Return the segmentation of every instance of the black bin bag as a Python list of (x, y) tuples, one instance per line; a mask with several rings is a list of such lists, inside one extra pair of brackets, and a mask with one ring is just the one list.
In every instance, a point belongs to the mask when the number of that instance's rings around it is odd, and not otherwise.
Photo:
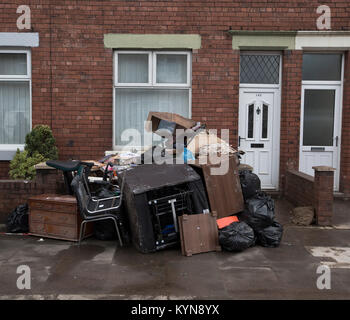
[(98, 221), (94, 222), (94, 234), (97, 239), (102, 240), (112, 240), (117, 239), (117, 233), (116, 231), (114, 222), (111, 220), (101, 220), (103, 221)]
[(8, 233), (25, 233), (29, 232), (28, 211), (28, 206), (27, 204), (24, 204), (17, 206), (16, 209), (9, 214), (6, 224), (6, 228)]
[(256, 194), (253, 198), (250, 198), (247, 202), (247, 207), (243, 213), (239, 215), (239, 219), (246, 222), (255, 231), (261, 230), (267, 227), (272, 225), (274, 221), (274, 200), (269, 196), (262, 192)]
[(229, 251), (242, 251), (254, 245), (255, 243), (255, 237), (253, 229), (249, 225), (244, 222), (234, 222), (229, 225), (219, 230), (219, 242), (223, 249)]
[(239, 173), (241, 187), (244, 199), (246, 201), (251, 198), (257, 193), (261, 191), (261, 182), (258, 176), (255, 174), (247, 170), (244, 170)]
[(257, 240), (257, 241), (261, 246), (266, 247), (271, 247), (269, 248), (277, 247), (279, 246), (282, 238), (283, 232), (283, 226), (277, 222), (275, 221), (272, 225), (266, 228), (256, 232)]

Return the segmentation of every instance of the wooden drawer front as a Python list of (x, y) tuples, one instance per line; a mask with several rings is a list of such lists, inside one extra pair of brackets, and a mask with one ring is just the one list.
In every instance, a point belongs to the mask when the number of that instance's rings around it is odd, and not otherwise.
[(192, 215), (184, 215), (178, 217), (179, 223), (180, 234), (182, 253), (183, 255), (190, 256), (197, 253), (213, 251), (221, 251), (218, 240), (218, 232), (216, 222), (216, 214), (194, 214)]
[(51, 225), (35, 222), (32, 221), (30, 225), (30, 233), (35, 234), (33, 235), (48, 236), (54, 237), (71, 240), (75, 240), (78, 238), (77, 233), (77, 229), (78, 228), (69, 226)]
[(53, 224), (69, 226), (74, 226), (74, 228), (77, 224), (77, 216), (72, 214), (66, 214), (58, 212), (48, 212), (40, 210), (31, 209), (30, 212), (30, 217), (31, 221), (36, 222), (38, 222), (48, 224)]
[(69, 214), (73, 214), (77, 213), (77, 209), (76, 205), (72, 205), (62, 204), (47, 202), (35, 201), (31, 201), (29, 205), (30, 209), (37, 209), (45, 211), (49, 211), (60, 212)]

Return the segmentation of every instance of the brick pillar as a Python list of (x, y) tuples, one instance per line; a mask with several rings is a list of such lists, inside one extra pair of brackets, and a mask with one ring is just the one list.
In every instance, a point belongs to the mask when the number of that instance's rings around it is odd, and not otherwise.
[(301, 99), (302, 64), (303, 53), (302, 50), (286, 50), (283, 55), (282, 93), (281, 114), (281, 125), (280, 148), (280, 188), (283, 192), (286, 172), (289, 169), (293, 169), (298, 170), (299, 154), (300, 115)]
[(314, 201), (313, 205), (315, 209), (316, 219), (316, 223), (321, 226), (327, 226), (332, 225), (333, 207), (333, 197), (334, 177), (334, 173), (335, 169), (330, 167), (324, 166), (316, 166), (312, 168), (315, 170), (314, 189)]

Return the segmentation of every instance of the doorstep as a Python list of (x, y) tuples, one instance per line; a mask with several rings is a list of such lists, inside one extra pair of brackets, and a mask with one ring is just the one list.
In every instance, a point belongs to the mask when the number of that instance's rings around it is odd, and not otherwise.
[(262, 191), (266, 193), (274, 199), (281, 199), (283, 195), (281, 192), (281, 191), (273, 189), (262, 189)]
[(335, 199), (339, 199), (347, 201), (350, 200), (350, 195), (348, 194), (347, 194), (340, 192), (334, 192), (334, 197)]

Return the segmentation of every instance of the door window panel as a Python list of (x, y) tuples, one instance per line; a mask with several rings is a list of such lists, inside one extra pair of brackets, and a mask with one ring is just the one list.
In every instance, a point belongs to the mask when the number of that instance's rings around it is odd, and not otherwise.
[(249, 138), (253, 138), (254, 134), (254, 104), (252, 104), (248, 106), (248, 130), (247, 137)]
[(335, 91), (336, 90), (328, 90), (306, 89), (304, 97), (304, 114), (303, 137), (303, 146), (333, 146), (334, 124)]
[(262, 120), (262, 137), (263, 139), (267, 139), (268, 137), (268, 105), (264, 104), (263, 103)]

